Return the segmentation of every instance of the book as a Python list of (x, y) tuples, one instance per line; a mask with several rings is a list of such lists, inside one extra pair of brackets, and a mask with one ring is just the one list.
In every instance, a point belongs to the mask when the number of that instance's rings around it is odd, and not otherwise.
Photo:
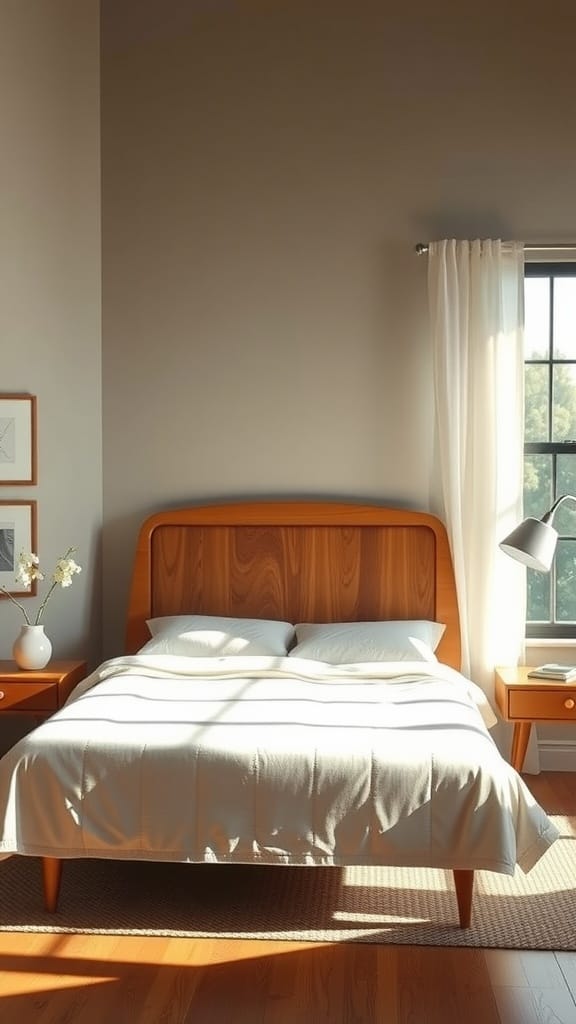
[(533, 678), (546, 678), (555, 679), (559, 681), (571, 681), (576, 679), (576, 665), (567, 665), (556, 663), (548, 663), (531, 669), (528, 673), (528, 677)]

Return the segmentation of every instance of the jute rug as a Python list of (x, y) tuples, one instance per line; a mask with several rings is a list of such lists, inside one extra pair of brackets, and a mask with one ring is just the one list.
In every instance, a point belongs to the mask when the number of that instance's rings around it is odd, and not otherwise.
[(576, 950), (576, 818), (555, 817), (562, 836), (527, 876), (519, 871), (512, 877), (477, 871), (471, 930), (460, 930), (451, 872), (429, 869), (367, 868), (321, 868), (227, 865), (191, 865), (89, 860), (65, 861), (61, 894), (56, 916), (43, 911), (39, 861), (23, 856), (0, 862), (0, 931), (67, 932), (343, 942)]

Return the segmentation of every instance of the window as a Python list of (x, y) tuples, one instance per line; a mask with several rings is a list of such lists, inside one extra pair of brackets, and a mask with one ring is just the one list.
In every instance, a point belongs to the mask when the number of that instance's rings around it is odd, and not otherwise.
[[(527, 263), (525, 267), (525, 422), (524, 515), (540, 518), (551, 506), (556, 497), (568, 493), (576, 495), (576, 264)], [(576, 503), (565, 502), (554, 517), (554, 526), (560, 535), (552, 570), (549, 574), (527, 570), (527, 636), (556, 637), (576, 635)]]

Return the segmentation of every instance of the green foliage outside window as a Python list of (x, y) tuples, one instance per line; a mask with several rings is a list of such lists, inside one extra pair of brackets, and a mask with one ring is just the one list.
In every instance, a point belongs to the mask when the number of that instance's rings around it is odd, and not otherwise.
[[(539, 518), (550, 508), (556, 497), (567, 493), (576, 495), (576, 278), (573, 265), (569, 270), (543, 265), (537, 268), (528, 264), (525, 284), (526, 312), (525, 423), (524, 514)], [(528, 571), (527, 623), (543, 623), (552, 628), (576, 622), (576, 504), (564, 503), (555, 517), (554, 526), (561, 536), (551, 574)]]

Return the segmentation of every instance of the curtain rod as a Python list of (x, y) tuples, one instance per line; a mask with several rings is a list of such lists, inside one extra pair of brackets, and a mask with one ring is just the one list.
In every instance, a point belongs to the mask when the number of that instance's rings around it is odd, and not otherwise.
[[(528, 243), (523, 245), (524, 251), (553, 251), (557, 252), (566, 251), (576, 252), (576, 243)], [(419, 243), (415, 246), (415, 250), (418, 255), (426, 255), (429, 250), (429, 244), (425, 243)]]

